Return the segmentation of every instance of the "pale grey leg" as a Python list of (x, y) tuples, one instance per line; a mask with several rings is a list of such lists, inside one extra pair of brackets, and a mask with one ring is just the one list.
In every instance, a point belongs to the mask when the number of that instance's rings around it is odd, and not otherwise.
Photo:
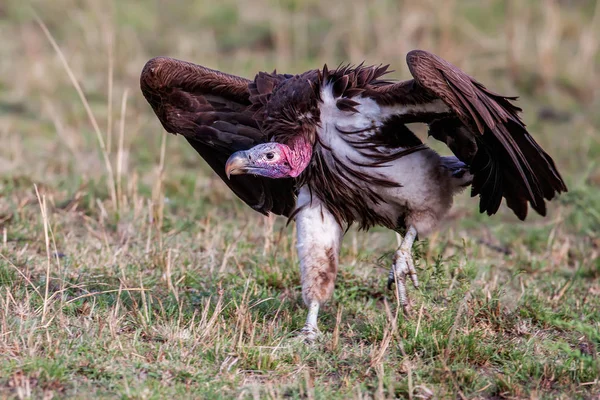
[(412, 247), (417, 235), (417, 231), (414, 226), (410, 226), (407, 231), (399, 248), (394, 255), (392, 267), (389, 273), (388, 280), (388, 288), (391, 288), (392, 283), (396, 283), (398, 293), (399, 301), (403, 308), (405, 315), (409, 313), (411, 307), (405, 284), (407, 275), (408, 277), (409, 275), (414, 287), (418, 287), (418, 281), (412, 255)]
[(342, 229), (333, 216), (316, 196), (311, 197), (307, 188), (302, 188), (299, 193), (297, 205), (302, 209), (296, 214), (297, 238), (297, 247), (300, 265), (303, 300), (309, 308), (306, 324), (301, 332), (308, 342), (314, 341), (320, 333), (317, 324), (317, 318), (320, 306), (331, 298), (334, 288), (337, 272), (340, 243), (343, 235)]
[(320, 334), (317, 324), (317, 318), (320, 305), (318, 301), (312, 301), (309, 307), (307, 318), (305, 325), (301, 331), (302, 334), (309, 343), (315, 341)]

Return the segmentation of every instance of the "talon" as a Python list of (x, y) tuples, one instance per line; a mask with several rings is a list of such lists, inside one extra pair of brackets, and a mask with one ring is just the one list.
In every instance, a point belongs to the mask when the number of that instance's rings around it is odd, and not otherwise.
[(390, 290), (392, 289), (392, 286), (395, 282), (394, 267), (392, 266), (388, 276), (387, 289)]

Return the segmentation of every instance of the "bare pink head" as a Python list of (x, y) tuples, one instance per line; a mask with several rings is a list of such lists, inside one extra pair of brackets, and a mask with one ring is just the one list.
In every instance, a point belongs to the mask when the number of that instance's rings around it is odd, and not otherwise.
[(250, 149), (236, 152), (231, 155), (227, 161), (225, 169), (227, 175), (252, 174), (270, 178), (294, 178), (300, 175), (309, 163), (312, 155), (312, 145), (304, 140), (294, 142), (293, 147), (283, 144), (275, 142), (262, 143)]

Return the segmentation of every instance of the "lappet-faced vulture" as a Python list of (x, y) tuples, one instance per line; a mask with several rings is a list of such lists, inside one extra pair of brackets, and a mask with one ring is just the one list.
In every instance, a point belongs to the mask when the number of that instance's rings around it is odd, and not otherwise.
[[(414, 79), (395, 83), (381, 79), (388, 66), (343, 66), (331, 71), (326, 67), (296, 75), (259, 72), (252, 81), (186, 62), (162, 57), (151, 59), (142, 70), (141, 89), (165, 129), (186, 139), (239, 198), (257, 211), (287, 216), (296, 221), (303, 298), (310, 311), (303, 332), (310, 341), (318, 335), (317, 316), (320, 305), (331, 297), (337, 273), (340, 244), (347, 227), (354, 223), (365, 229), (379, 224), (403, 234), (403, 240), (393, 258), (388, 284), (396, 283), (400, 302), (406, 311), (411, 306), (404, 285), (408, 276), (416, 287), (418, 283), (411, 251), (414, 240), (432, 232), (451, 207), (454, 194), (471, 185), (471, 196), (479, 196), (479, 210), (490, 215), (496, 213), (504, 197), (508, 207), (523, 221), (530, 205), (538, 214), (546, 215), (546, 202), (567, 189), (553, 161), (528, 132), (518, 114), (521, 110), (511, 102), (516, 99), (495, 93), (448, 62), (426, 51), (416, 50), (407, 54), (407, 64)], [(456, 156), (441, 156), (424, 144), (405, 124), (417, 122), (428, 124), (430, 136), (445, 143)]]

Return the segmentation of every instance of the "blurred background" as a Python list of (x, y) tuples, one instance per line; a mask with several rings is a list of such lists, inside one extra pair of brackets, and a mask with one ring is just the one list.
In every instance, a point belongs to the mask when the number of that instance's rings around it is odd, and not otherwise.
[[(413, 48), (426, 49), (447, 59), (498, 93), (518, 96), (530, 132), (554, 159), (570, 191), (548, 205), (548, 217), (531, 216), (521, 224), (505, 206), (492, 218), (477, 213), (477, 200), (462, 194), (444, 226), (419, 251), (427, 304), (423, 324), (446, 337), (455, 315), (441, 313), (438, 298), (451, 299), (451, 311), (468, 292), (484, 303), (492, 298), (501, 299), (491, 308), (517, 310), (528, 323), (556, 333), (545, 352), (553, 357), (536, 359), (532, 370), (521, 369), (522, 361), (509, 354), (498, 362), (509, 377), (523, 374), (520, 385), (527, 387), (533, 369), (546, 376), (569, 385), (572, 379), (591, 380), (592, 367), (574, 371), (547, 360), (561, 359), (563, 339), (576, 349), (581, 331), (600, 344), (591, 311), (598, 309), (600, 229), (600, 0), (250, 0), (246, 1), (98, 0), (1, 0), (0, 5), (0, 235), (3, 259), (0, 263), (0, 280), (18, 301), (5, 304), (6, 314), (44, 321), (46, 309), (61, 313), (70, 307), (73, 320), (57, 318), (50, 326), (58, 337), (81, 323), (80, 314), (100, 323), (114, 313), (125, 335), (141, 331), (145, 337), (184, 341), (170, 324), (179, 319), (157, 307), (173, 299), (185, 322), (206, 299), (223, 295), (218, 282), (225, 282), (233, 297), (245, 292), (247, 276), (253, 276), (254, 297), (276, 299), (244, 314), (234, 312), (218, 318), (219, 336), (236, 343), (215, 343), (193, 330), (187, 335), (210, 344), (193, 346), (214, 357), (214, 361), (187, 359), (187, 368), (219, 363), (235, 349), (241, 369), (271, 371), (273, 380), (288, 374), (290, 365), (273, 355), (266, 360), (241, 350), (242, 336), (237, 333), (257, 326), (256, 342), (268, 344), (303, 324), (304, 312), (298, 289), (299, 280), (294, 249), (293, 226), (285, 228), (285, 219), (266, 219), (246, 207), (221, 183), (184, 139), (166, 134), (139, 91), (139, 73), (148, 58), (167, 55), (249, 78), (260, 70), (293, 73), (344, 63), (391, 64), (393, 79), (409, 79), (404, 55)], [(359, 321), (361, 329), (343, 331), (342, 338), (349, 347), (355, 339), (377, 344), (387, 323), (380, 300), (388, 296), (383, 287), (390, 255), (397, 241), (393, 234), (380, 228), (367, 233), (349, 231), (341, 257), (343, 271), (332, 308), (343, 302), (345, 321)], [(29, 353), (19, 353), (9, 344), (20, 340), (18, 323), (1, 325), (0, 344), (3, 354), (14, 350), (12, 363), (0, 364), (0, 375), (10, 376), (48, 354), (31, 342), (21, 344)], [(139, 286), (152, 288), (153, 307), (123, 306), (109, 294), (96, 309), (82, 300), (65, 303), (94, 291)], [(502, 387), (503, 378), (481, 377), (477, 357), (467, 351), (458, 372), (473, 364), (473, 375), (464, 376), (467, 392)], [(140, 382), (125, 354), (138, 351), (139, 342), (133, 339), (110, 360), (99, 350), (94, 361), (110, 370), (116, 359), (122, 364), (124, 381)], [(31, 301), (29, 282), (64, 294), (47, 308)], [(61, 384), (70, 389), (102, 378), (79, 371), (73, 381), (58, 375)], [(502, 337), (486, 334), (475, 340), (495, 355)], [(110, 334), (100, 328), (89, 344), (110, 347)], [(426, 381), (452, 393), (445, 372)], [(322, 317), (327, 331), (333, 331), (335, 312), (326, 308)], [(232, 386), (257, 379), (256, 375), (241, 373)], [(189, 372), (195, 376), (213, 376), (222, 370), (216, 369)], [(423, 358), (422, 370), (444, 368)], [(261, 325), (255, 322), (278, 311), (276, 320)], [(52, 227), (52, 241), (45, 241), (46, 226)], [(251, 316), (247, 325), (239, 323), (239, 315)], [(498, 326), (487, 320), (483, 333)], [(515, 396), (528, 392), (506, 386)], [(415, 339), (414, 349), (430, 348)], [(49, 342), (48, 348), (60, 349), (64, 344)], [(523, 344), (519, 354), (528, 354), (529, 344)], [(509, 348), (522, 340), (511, 336)], [(364, 364), (360, 357), (352, 360), (355, 366)], [(402, 371), (393, 362), (385, 368)], [(442, 153), (448, 150), (427, 141)]]

